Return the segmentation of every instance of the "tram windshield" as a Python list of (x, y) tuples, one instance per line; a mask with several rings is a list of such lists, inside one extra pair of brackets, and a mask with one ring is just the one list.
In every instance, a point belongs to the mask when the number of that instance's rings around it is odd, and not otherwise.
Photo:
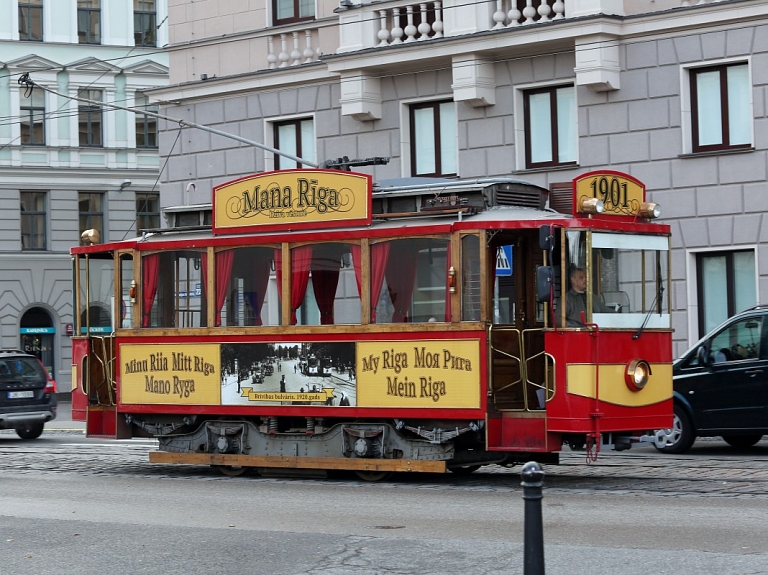
[(671, 324), (670, 299), (667, 290), (669, 278), (669, 239), (664, 236), (577, 231), (566, 232), (568, 246), (566, 256), (569, 282), (566, 301), (566, 326), (579, 328), (582, 324), (579, 312), (584, 311), (588, 321), (607, 328), (669, 328)]

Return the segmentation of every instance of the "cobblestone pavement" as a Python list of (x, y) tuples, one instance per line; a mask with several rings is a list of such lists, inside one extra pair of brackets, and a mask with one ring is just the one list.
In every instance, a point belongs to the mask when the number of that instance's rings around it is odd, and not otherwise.
[[(561, 453), (561, 465), (545, 465), (544, 488), (550, 493), (614, 493), (628, 496), (768, 498), (768, 441), (764, 440), (754, 448), (736, 450), (717, 440), (699, 440), (688, 454), (675, 456), (660, 454), (650, 446), (640, 446), (621, 453), (601, 452), (596, 462), (588, 464), (584, 453)], [(269, 482), (294, 481), (341, 483), (353, 486), (361, 482), (351, 475), (341, 475), (324, 478), (263, 477), (255, 474), (234, 478), (224, 476), (211, 467), (151, 464), (147, 454), (158, 445), (152, 440), (105, 441), (86, 439), (80, 429), (47, 430), (39, 440), (20, 441), (11, 430), (0, 431), (0, 472), (7, 474), (73, 474), (124, 476), (144, 476), (156, 479)], [(520, 466), (508, 468), (493, 465), (485, 467), (467, 478), (448, 474), (400, 474), (378, 485), (390, 489), (431, 489), (485, 491), (520, 491)]]

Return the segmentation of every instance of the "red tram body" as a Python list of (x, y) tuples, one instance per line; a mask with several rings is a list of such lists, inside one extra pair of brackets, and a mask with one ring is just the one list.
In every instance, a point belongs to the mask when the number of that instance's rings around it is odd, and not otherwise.
[[(334, 170), (289, 170), (242, 178), (213, 189), (212, 227), (149, 229), (133, 240), (73, 247), (77, 326), (73, 344), (73, 418), (85, 418), (88, 436), (123, 438), (149, 435), (159, 440), (159, 450), (150, 454), (151, 461), (213, 465), (232, 475), (250, 468), (349, 469), (370, 480), (394, 471), (468, 472), (489, 463), (509, 464), (533, 459), (554, 463), (564, 445), (595, 455), (602, 448), (625, 449), (651, 430), (670, 426), (672, 415), (672, 352), (669, 301), (669, 226), (651, 222), (658, 208), (645, 202), (643, 184), (622, 173), (588, 173), (574, 181), (574, 216), (545, 209), (546, 190), (512, 179), (427, 181), (373, 188), (370, 176)], [(584, 290), (573, 287), (579, 272), (583, 275)]]

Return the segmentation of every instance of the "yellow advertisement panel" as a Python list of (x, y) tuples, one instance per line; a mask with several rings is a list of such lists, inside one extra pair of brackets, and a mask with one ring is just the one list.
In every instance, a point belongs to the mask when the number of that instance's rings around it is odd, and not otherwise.
[(220, 405), (221, 401), (220, 344), (173, 344), (169, 345), (147, 344), (120, 344), (120, 401), (124, 404)]
[(228, 231), (249, 229), (257, 226), (263, 228), (334, 225), (347, 224), (353, 221), (370, 223), (371, 189), (371, 176), (335, 170), (288, 170), (250, 176), (214, 187), (214, 231)]
[(478, 340), (415, 340), (411, 341), (392, 341), (358, 342), (356, 351), (357, 405), (361, 407), (480, 408), (480, 345)]

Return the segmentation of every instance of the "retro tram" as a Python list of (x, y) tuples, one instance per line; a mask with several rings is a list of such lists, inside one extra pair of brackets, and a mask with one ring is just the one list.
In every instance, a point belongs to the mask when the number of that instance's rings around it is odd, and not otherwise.
[(148, 455), (153, 462), (211, 465), (232, 476), (250, 469), (350, 470), (371, 481), (399, 471), (470, 473), (485, 464), (513, 464), (531, 459), (555, 463), (564, 445), (593, 459), (601, 449), (625, 450), (650, 430), (669, 427), (672, 419), (672, 352), (669, 292), (670, 229), (654, 221), (659, 207), (646, 201), (643, 183), (619, 172), (592, 172), (575, 179), (563, 214), (548, 207), (547, 190), (510, 178), (463, 180), (432, 179), (373, 186), (371, 176), (345, 170), (302, 169), (258, 174), (213, 188), (209, 226), (145, 230), (135, 239), (101, 244), (90, 231), (83, 234), (86, 244), (72, 249), (77, 326), (73, 344), (73, 414), (86, 419), (87, 435), (113, 438), (156, 437), (160, 447)]

